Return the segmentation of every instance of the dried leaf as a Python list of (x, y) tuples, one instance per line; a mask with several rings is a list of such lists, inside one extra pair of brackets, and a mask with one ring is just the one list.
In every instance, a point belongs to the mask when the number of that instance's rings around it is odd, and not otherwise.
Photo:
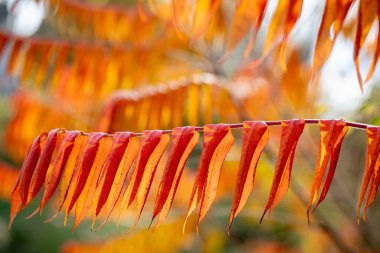
[(242, 151), (240, 159), (239, 168), (236, 184), (233, 201), (232, 208), (230, 214), (228, 228), (228, 234), (233, 221), (233, 220), (241, 211), (248, 199), (253, 189), (257, 165), (264, 148), (268, 141), (269, 137), (266, 123), (259, 121), (246, 121), (243, 125), (243, 142)]
[(271, 188), (270, 195), (263, 214), (260, 221), (261, 223), (267, 211), (271, 212), (274, 207), (278, 204), (285, 195), (289, 187), (293, 161), (297, 144), (302, 133), (306, 122), (302, 119), (297, 119), (295, 120), (290, 120), (282, 121), (282, 128), (281, 139), (278, 157)]
[(202, 152), (197, 174), (193, 188), (186, 216), (185, 222), (183, 226), (183, 232), (185, 231), (186, 223), (188, 218), (195, 209), (198, 204), (200, 205), (200, 210), (198, 218), (198, 225), (206, 214), (215, 198), (221, 172), (222, 166), (227, 154), (233, 143), (234, 139), (231, 133), (229, 126), (224, 124), (218, 124), (216, 125), (210, 124), (204, 126), (204, 140)]

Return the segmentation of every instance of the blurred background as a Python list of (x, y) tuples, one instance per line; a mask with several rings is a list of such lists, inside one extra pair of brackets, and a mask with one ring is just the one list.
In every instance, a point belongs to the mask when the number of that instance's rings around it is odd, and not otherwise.
[[(270, 140), (258, 165), (253, 193), (245, 207), (235, 220), (229, 238), (227, 227), (241, 150), (241, 130), (233, 130), (235, 142), (224, 164), (216, 201), (196, 234), (195, 214), (183, 236), (182, 227), (200, 155), (202, 141), (198, 144), (187, 163), (169, 217), (157, 231), (148, 230), (154, 200), (164, 165), (160, 163), (142, 218), (133, 232), (126, 233), (133, 221), (134, 210), (130, 211), (119, 227), (112, 220), (96, 233), (90, 231), (90, 219), (71, 232), (72, 218), (67, 226), (63, 227), (63, 214), (50, 223), (44, 223), (54, 212), (54, 204), (40, 216), (24, 220), (39, 204), (34, 203), (19, 215), (9, 233), (8, 228), (11, 192), (29, 145), (38, 134), (58, 127), (88, 131), (131, 131), (140, 132), (145, 129), (170, 129), (177, 126), (216, 123), (237, 123), (247, 120), (275, 120), (297, 118), (339, 118), (371, 124), (380, 124), (380, 72), (378, 67), (362, 93), (359, 87), (353, 56), (359, 1), (353, 1), (330, 56), (319, 75), (315, 75), (312, 68), (314, 51), (326, 1), (304, 0), (301, 15), (291, 32), (286, 48), (286, 70), (280, 63), (281, 53), (275, 41), (270, 41), (271, 49), (266, 51), (267, 33), (279, 1), (269, 0), (259, 30), (250, 30), (234, 48), (228, 48), (236, 3), (232, 1), (222, 1), (209, 20), (209, 26), (200, 33), (193, 27), (189, 27), (190, 14), (194, 11), (197, 1), (186, 1), (186, 9), (173, 9), (171, 0), (130, 1), (126, 0), (39, 0), (1, 0), (0, 8), (0, 252), (353, 252), (380, 252), (380, 205), (377, 200), (368, 211), (367, 222), (357, 225), (356, 208), (366, 156), (366, 132), (350, 129), (344, 141), (336, 173), (326, 200), (311, 217), (310, 228), (307, 222), (306, 211), (318, 152), (319, 130), (317, 126), (307, 126), (300, 140), (295, 157), (289, 192), (268, 218), (259, 224), (269, 193), (279, 145), (280, 128), (270, 127)], [(374, 18), (360, 55), (360, 66), (364, 74), (368, 71), (376, 45), (378, 21)], [(258, 35), (251, 51), (246, 51), (252, 36)]]

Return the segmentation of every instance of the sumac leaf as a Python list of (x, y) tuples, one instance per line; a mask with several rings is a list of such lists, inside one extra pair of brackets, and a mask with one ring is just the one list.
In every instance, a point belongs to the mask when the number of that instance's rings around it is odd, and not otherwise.
[(316, 166), (315, 171), (309, 204), (307, 213), (309, 219), (309, 210), (313, 204), (317, 199), (321, 184), (324, 177), (328, 162), (330, 161), (330, 165), (329, 169), (324, 185), (323, 189), (317, 204), (314, 209), (323, 201), (327, 193), (333, 178), (336, 168), (341, 147), (344, 138), (347, 132), (348, 128), (344, 120), (319, 120), (320, 134), (320, 138), (319, 151), (318, 158)]
[(367, 192), (367, 199), (364, 208), (363, 218), (366, 222), (366, 211), (368, 207), (372, 204), (375, 198), (376, 194), (378, 190), (380, 179), (379, 181), (380, 169), (380, 127), (376, 126), (369, 126), (367, 129), (367, 149), (366, 162), (359, 199), (357, 207), (357, 212), (358, 222), (359, 224), (361, 205)]
[(196, 129), (193, 127), (179, 127), (173, 129), (171, 147), (169, 155), (163, 175), (160, 184), (154, 208), (152, 220), (158, 215), (159, 215), (158, 221), (156, 225), (156, 228), (165, 220), (168, 214), (172, 204), (185, 164), (192, 150), (193, 150), (199, 139), (199, 133), (194, 131)]
[(185, 222), (183, 226), (183, 233), (185, 229), (187, 220), (198, 204), (200, 206), (200, 210), (198, 218), (198, 225), (204, 217), (211, 206), (215, 198), (217, 189), (219, 182), (222, 166), (228, 152), (234, 141), (232, 134), (228, 125), (222, 124), (212, 125), (214, 124), (204, 125), (204, 135), (203, 140), (204, 140), (202, 152), (199, 165), (186, 215)]
[(293, 161), (297, 144), (302, 133), (306, 122), (302, 119), (297, 119), (295, 120), (290, 120), (282, 121), (282, 129), (280, 145), (278, 157), (271, 188), (269, 198), (262, 216), (260, 221), (261, 223), (267, 211), (269, 210), (269, 212), (278, 204), (285, 195), (289, 187)]
[(264, 148), (268, 141), (269, 137), (266, 123), (259, 121), (248, 121), (243, 123), (243, 142), (242, 151), (240, 159), (239, 167), (236, 185), (233, 199), (232, 208), (230, 214), (228, 228), (228, 234), (233, 221), (233, 220), (241, 211), (248, 199), (253, 189), (257, 165)]

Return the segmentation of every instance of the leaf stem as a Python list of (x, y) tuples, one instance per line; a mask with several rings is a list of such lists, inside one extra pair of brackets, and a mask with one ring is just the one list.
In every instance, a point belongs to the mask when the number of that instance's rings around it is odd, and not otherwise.
[[(366, 130), (369, 125), (364, 123), (346, 121), (346, 125), (353, 128)], [(286, 121), (284, 120), (278, 120), (274, 121), (262, 121), (264, 122), (269, 126), (280, 126), (283, 121)], [(314, 124), (318, 124), (319, 121), (324, 119), (305, 119), (305, 124), (309, 124), (313, 125)], [(234, 124), (225, 124), (227, 125), (232, 129), (236, 129), (243, 128), (243, 123), (236, 123)], [(195, 126), (195, 131), (202, 131), (204, 130), (204, 126), (197, 126), (196, 128)], [(171, 130), (163, 130), (164, 135), (165, 134), (171, 134), (173, 130), (169, 129)], [(142, 135), (141, 131), (140, 133), (134, 133), (134, 136), (140, 136)], [(113, 134), (107, 134), (108, 137), (113, 137)], [(82, 134), (87, 135), (87, 132)]]

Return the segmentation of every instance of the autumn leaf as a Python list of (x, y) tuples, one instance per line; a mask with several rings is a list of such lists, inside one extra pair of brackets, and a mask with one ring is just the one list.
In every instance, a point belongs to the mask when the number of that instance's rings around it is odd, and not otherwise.
[(363, 218), (366, 222), (366, 211), (370, 205), (374, 202), (378, 189), (380, 182), (380, 175), (379, 171), (380, 167), (380, 161), (379, 157), (380, 149), (380, 127), (374, 126), (368, 126), (367, 131), (367, 148), (366, 163), (362, 181), (361, 189), (357, 206), (357, 212), (358, 222), (359, 224), (362, 203), (364, 199), (365, 195), (367, 195), (367, 199), (364, 207)]
[[(313, 66), (313, 75), (319, 72), (325, 63), (329, 56), (332, 50), (336, 40), (343, 26), (343, 23), (352, 4), (354, 0), (326, 0), (326, 3), (323, 15), (319, 29), (318, 34), (317, 40), (314, 53)], [(334, 33), (331, 36), (331, 31)]]
[(314, 211), (318, 206), (325, 198), (331, 184), (336, 168), (337, 164), (342, 143), (348, 129), (344, 120), (320, 120), (318, 124), (320, 128), (320, 139), (318, 159), (316, 165), (312, 188), (311, 192), (311, 196), (309, 202), (307, 214), (309, 220), (309, 213), (310, 209), (313, 204), (317, 199), (327, 166), (327, 165), (330, 160), (330, 165), (328, 173), (326, 177), (322, 192), (316, 205), (314, 208)]
[(246, 121), (243, 125), (243, 135), (242, 137), (243, 141), (238, 173), (234, 195), (232, 207), (230, 214), (228, 228), (228, 234), (233, 221), (233, 220), (241, 211), (248, 199), (253, 189), (257, 165), (264, 148), (268, 141), (269, 137), (266, 123), (259, 121)]
[(43, 133), (37, 137), (36, 137), (34, 141), (30, 147), (27, 155), (22, 166), (19, 176), (15, 184), (14, 188), (12, 192), (11, 201), (11, 208), (10, 213), (9, 230), (13, 222), (18, 213), (24, 208), (27, 203), (29, 188), (33, 173), (38, 162), (39, 157), (45, 141), (47, 136), (47, 133)]
[(158, 214), (159, 216), (158, 221), (155, 227), (158, 228), (161, 223), (165, 220), (169, 212), (180, 181), (183, 170), (186, 162), (192, 150), (193, 150), (199, 139), (199, 133), (195, 131), (195, 127), (179, 127), (173, 129), (171, 147), (169, 155), (163, 175), (160, 184), (157, 195), (153, 213), (152, 222)]
[(260, 26), (263, 18), (265, 9), (267, 4), (267, 0), (252, 1), (248, 0), (240, 0), (238, 4), (234, 13), (230, 34), (229, 33), (226, 53), (227, 55), (232, 52), (241, 41), (250, 31), (253, 26), (254, 30), (254, 35), (250, 36), (249, 41), (244, 54), (245, 57), (248, 57), (249, 53), (250, 53), (254, 43)]
[(100, 195), (94, 199), (97, 199), (96, 208), (93, 220), (97, 217), (104, 206), (106, 209), (105, 213), (106, 217), (102, 223), (97, 229), (98, 230), (105, 224), (115, 207), (115, 206), (121, 195), (125, 180), (132, 164), (137, 154), (140, 143), (133, 133), (127, 132), (117, 132), (115, 134), (113, 146), (104, 169), (105, 171), (104, 176), (100, 178), (100, 182), (98, 188), (101, 191), (95, 196)]
[(148, 130), (143, 132), (141, 140), (140, 148), (137, 160), (133, 169), (132, 174), (128, 181), (126, 190), (123, 196), (119, 216), (119, 220), (121, 214), (129, 207), (137, 196), (137, 215), (134, 223), (130, 230), (137, 224), (144, 206), (159, 162), (169, 142), (169, 137), (167, 134), (163, 134), (163, 130)]
[(231, 133), (229, 126), (224, 124), (211, 125), (204, 125), (204, 132), (202, 152), (200, 161), (189, 204), (188, 207), (185, 220), (183, 227), (183, 232), (185, 231), (186, 223), (188, 218), (198, 205), (200, 205), (200, 209), (198, 219), (198, 227), (200, 222), (205, 216), (215, 198), (223, 162), (227, 154), (233, 143), (234, 139)]
[(371, 27), (377, 13), (378, 7), (378, 1), (368, 0), (361, 0), (359, 4), (358, 13), (358, 22), (355, 40), (354, 47), (354, 57), (355, 67), (358, 78), (360, 88), (363, 93), (363, 82), (362, 77), (360, 72), (359, 61), (359, 54), (362, 47), (366, 39)]
[(269, 198), (262, 216), (260, 221), (261, 223), (267, 211), (271, 212), (274, 207), (278, 204), (285, 195), (289, 187), (290, 179), (292, 170), (292, 166), (294, 158), (296, 147), (305, 125), (305, 120), (301, 119), (297, 119), (295, 120), (291, 120), (281, 121), (282, 128), (281, 139), (278, 157), (271, 188)]
[(280, 40), (280, 62), (283, 69), (286, 70), (285, 50), (288, 37), (294, 26), (301, 15), (303, 0), (279, 0), (278, 5), (269, 25), (267, 36), (265, 41), (263, 50), (265, 55), (269, 52), (273, 44)]
[(40, 212), (42, 213), (43, 209), (54, 193), (58, 185), (67, 162), (73, 150), (75, 141), (79, 133), (81, 132), (77, 131), (69, 131), (64, 134), (64, 137), (58, 152), (52, 168), (52, 171), (46, 180), (44, 192), (40, 205)]

